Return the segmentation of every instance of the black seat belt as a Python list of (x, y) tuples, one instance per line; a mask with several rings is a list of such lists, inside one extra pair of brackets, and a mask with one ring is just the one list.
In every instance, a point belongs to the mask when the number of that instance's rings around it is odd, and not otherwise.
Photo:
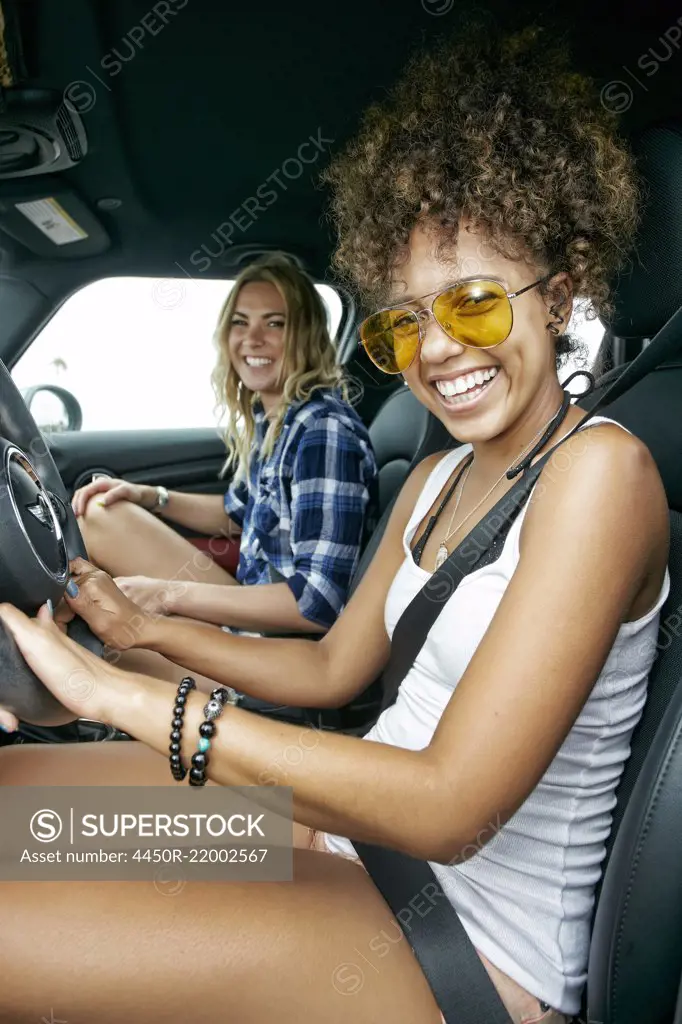
[[(421, 861), (385, 848), (353, 840), (353, 845), (372, 879), (399, 922), (428, 981), (447, 1024), (511, 1024), (511, 1018), (456, 913), (427, 861)], [(409, 672), (439, 614), (465, 575), (496, 557), (513, 522), (522, 509), (540, 473), (557, 445), (534, 463), (459, 544), (402, 613), (394, 631), (388, 665), (384, 673), (384, 697), (382, 709), (396, 701), (400, 685)], [(569, 433), (558, 444), (563, 444), (604, 406), (611, 403), (682, 347), (682, 308), (678, 310)], [(410, 913), (411, 899), (428, 895), (432, 908), (423, 915)], [(409, 926), (402, 922), (409, 912)]]
[[(354, 841), (355, 849), (376, 886), (400, 923), (425, 974), (447, 1024), (511, 1024), (511, 1019), (473, 945), (428, 862), (418, 860), (385, 848)], [(395, 701), (401, 683), (414, 663), (433, 624), (463, 578), (486, 561), (500, 549), (512, 523), (523, 507), (542, 469), (553, 452), (549, 452), (522, 476), (455, 549), (402, 613), (393, 635), (389, 662), (384, 674), (385, 689), (382, 710)], [(428, 899), (430, 906), (424, 917), (409, 910), (419, 897)]]

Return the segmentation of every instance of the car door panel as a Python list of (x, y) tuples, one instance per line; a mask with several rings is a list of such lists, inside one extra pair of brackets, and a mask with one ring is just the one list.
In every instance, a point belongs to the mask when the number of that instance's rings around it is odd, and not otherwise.
[[(219, 475), (226, 458), (224, 443), (214, 430), (210, 429), (176, 430), (69, 432), (49, 434), (47, 442), (69, 494), (90, 481), (95, 473), (107, 474), (141, 484), (162, 485), (169, 489), (198, 493), (223, 494), (230, 480)], [(238, 559), (239, 545), (221, 538), (213, 542), (205, 536), (195, 536), (194, 532), (178, 525), (168, 524), (202, 550), (209, 552), (216, 562), (234, 574)]]
[(89, 480), (93, 472), (110, 472), (114, 475), (137, 482), (162, 484), (180, 489), (202, 490), (205, 485), (212, 492), (219, 493), (225, 489), (225, 481), (217, 477), (225, 460), (224, 443), (213, 429), (198, 430), (100, 431), (49, 434), (47, 441), (66, 487), (71, 491)]

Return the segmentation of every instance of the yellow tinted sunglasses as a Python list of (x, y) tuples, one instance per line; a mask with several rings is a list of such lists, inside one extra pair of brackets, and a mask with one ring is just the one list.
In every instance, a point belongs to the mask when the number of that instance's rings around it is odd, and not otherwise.
[(361, 343), (372, 362), (385, 374), (399, 374), (410, 366), (418, 352), (422, 340), (422, 325), (431, 316), (451, 339), (467, 347), (483, 349), (493, 348), (507, 339), (513, 327), (512, 300), (547, 280), (548, 275), (514, 292), (507, 292), (501, 282), (483, 278), (469, 280), (451, 285), (435, 295), (430, 305), (418, 311), (405, 307), (391, 307), (375, 312), (360, 324)]

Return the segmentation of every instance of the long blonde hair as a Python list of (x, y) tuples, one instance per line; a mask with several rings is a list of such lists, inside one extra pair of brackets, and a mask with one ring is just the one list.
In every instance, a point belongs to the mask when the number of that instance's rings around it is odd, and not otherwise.
[(266, 281), (276, 286), (287, 307), (282, 370), (283, 391), (281, 400), (269, 424), (260, 454), (265, 459), (271, 454), (281, 430), (288, 407), (294, 402), (307, 400), (318, 389), (337, 388), (344, 398), (348, 397), (342, 370), (336, 364), (335, 350), (329, 335), (325, 306), (310, 277), (300, 269), (284, 253), (272, 253), (260, 258), (241, 272), (220, 311), (214, 339), (218, 352), (218, 358), (212, 377), (220, 417), (224, 422), (224, 438), (228, 455), (224, 469), (232, 468), (235, 476), (246, 477), (255, 439), (255, 422), (253, 406), (258, 394), (245, 387), (231, 362), (228, 343), (234, 313), (240, 290), (246, 283)]

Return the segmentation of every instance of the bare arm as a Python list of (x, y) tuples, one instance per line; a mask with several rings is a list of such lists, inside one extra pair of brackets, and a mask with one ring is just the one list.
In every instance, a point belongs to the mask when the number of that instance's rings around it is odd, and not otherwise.
[[(72, 610), (83, 617), (95, 632), (112, 647), (134, 647), (155, 650), (184, 667), (259, 698), (310, 707), (341, 707), (375, 680), (388, 657), (389, 645), (384, 626), (383, 613), (387, 591), (404, 557), (402, 534), (424, 483), (424, 479), (439, 457), (426, 460), (414, 471), (400, 493), (377, 553), (355, 594), (328, 634), (319, 642), (297, 639), (269, 639), (234, 636), (196, 624), (147, 615), (128, 601), (133, 613), (123, 623), (117, 605), (125, 601), (106, 575), (86, 564), (79, 579), (80, 593), (76, 599), (66, 598)], [(262, 624), (260, 604), (262, 592), (280, 592), (280, 585), (261, 585), (248, 588), (219, 587), (227, 600), (234, 594), (235, 610), (241, 601), (252, 601), (254, 609), (259, 606), (258, 624)]]
[[(239, 535), (239, 527), (225, 513), (223, 495), (209, 495), (170, 491), (168, 506), (155, 510), (165, 518), (209, 536), (219, 535), (231, 537)], [(72, 503), (75, 514), (80, 517), (85, 514), (89, 502), (94, 499), (105, 508), (123, 500), (131, 502), (149, 510), (156, 506), (158, 494), (155, 486), (135, 483), (125, 480), (108, 477), (99, 477), (75, 492)]]
[[(223, 495), (209, 495), (175, 491), (169, 491), (169, 503), (158, 511), (161, 517), (208, 536), (238, 537), (240, 529), (225, 513)], [(156, 500), (156, 490), (154, 494), (152, 501)]]
[[(177, 581), (168, 587), (164, 601), (166, 613), (221, 625), (227, 625), (246, 630), (267, 632), (324, 633), (326, 629), (301, 615), (294, 595), (286, 583), (261, 584), (257, 586), (227, 587), (222, 584)], [(158, 621), (158, 634), (146, 645), (164, 643), (161, 635), (174, 629), (172, 620)]]
[[(609, 437), (607, 442), (591, 446), (568, 471), (560, 468), (529, 512), (524, 526), (521, 561), (490, 626), (445, 711), (431, 744), (422, 751), (411, 751), (324, 732), (312, 733), (228, 707), (219, 723), (209, 763), (209, 776), (222, 785), (267, 784), (275, 781), (293, 786), (296, 818), (304, 824), (402, 850), (417, 857), (446, 862), (458, 856), (492, 820), (503, 823), (526, 798), (550, 764), (590, 692), (622, 620), (651, 600), (660, 585), (667, 555), (667, 508), (660, 480), (649, 454), (633, 439)], [(110, 721), (165, 754), (172, 699), (165, 683), (139, 676), (128, 676), (75, 647), (51, 623), (37, 624), (5, 605), (1, 612), (30, 664), (58, 696), (68, 697), (66, 682), (80, 661), (98, 679), (84, 713)], [(196, 693), (188, 700), (183, 739), (185, 758), (193, 752), (203, 701)], [(363, 663), (366, 634), (362, 631), (336, 652), (357, 673)], [(303, 751), (301, 758), (283, 758), (284, 751), (293, 744)], [(369, 652), (377, 665), (379, 646)], [(442, 815), (444, 805), (454, 809), (451, 815)]]
[[(553, 759), (579, 713), (611, 647), (621, 622), (648, 610), (660, 588), (667, 551), (667, 507), (658, 475), (647, 450), (614, 427), (606, 440), (602, 429), (602, 439), (588, 447), (570, 470), (546, 476), (545, 488), (530, 508), (524, 526), (521, 561), (492, 622), (446, 710), (429, 747), (417, 753), (370, 743), (359, 749), (354, 738), (321, 734), (315, 747), (288, 770), (287, 783), (294, 787), (297, 819), (309, 825), (392, 846), (418, 856), (441, 861), (452, 859), (492, 822), (502, 825), (529, 795)], [(295, 731), (234, 711), (232, 728), (225, 722), (220, 733), (221, 755), (215, 754), (213, 777), (223, 784), (256, 782), (288, 743), (295, 742)], [(443, 820), (442, 806), (458, 809), (450, 819)], [(134, 712), (125, 713), (132, 727)], [(352, 647), (342, 657), (353, 659)], [(361, 634), (354, 647), (365, 644)]]

